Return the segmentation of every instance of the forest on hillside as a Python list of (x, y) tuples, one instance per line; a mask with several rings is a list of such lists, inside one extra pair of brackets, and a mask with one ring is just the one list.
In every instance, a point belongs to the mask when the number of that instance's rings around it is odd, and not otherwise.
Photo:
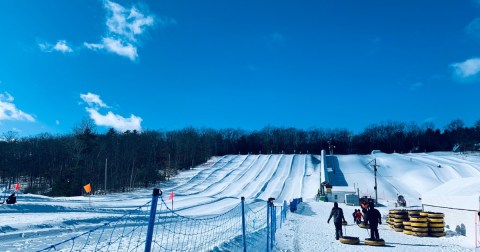
[[(41, 134), (36, 136), (21, 138), (14, 132), (5, 132), (0, 143), (0, 182), (10, 187), (20, 180), (25, 185), (24, 192), (38, 193), (53, 196), (73, 196), (82, 194), (82, 186), (90, 182), (95, 193), (127, 191), (137, 187), (148, 187), (160, 181), (168, 179), (181, 171), (205, 162), (211, 157), (229, 154), (254, 154), (303, 153), (320, 154), (321, 150), (330, 150), (337, 154), (367, 154), (374, 150), (391, 153), (446, 151), (478, 151), (480, 146), (480, 120), (470, 127), (466, 126), (462, 120), (457, 119), (452, 121), (441, 130), (428, 123), (421, 126), (414, 123), (386, 122), (368, 126), (363, 132), (355, 134), (346, 129), (325, 129), (313, 128), (308, 130), (292, 128), (266, 127), (260, 130), (250, 131), (235, 129), (186, 128), (181, 130), (163, 131), (146, 130), (141, 132), (134, 131), (118, 132), (111, 128), (105, 133), (97, 133), (95, 125), (90, 120), (85, 120), (72, 130), (72, 134), (60, 135)], [(105, 186), (105, 170), (107, 179)]]

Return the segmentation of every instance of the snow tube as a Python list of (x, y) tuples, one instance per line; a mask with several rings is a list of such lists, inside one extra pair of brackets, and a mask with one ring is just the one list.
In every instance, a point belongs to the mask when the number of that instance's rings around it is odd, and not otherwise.
[(394, 219), (394, 223), (403, 223), (404, 221), (404, 219)]
[(389, 210), (389, 213), (392, 214), (397, 214), (403, 212), (402, 210)]
[(410, 217), (410, 221), (419, 222), (427, 222), (428, 220), (428, 218), (426, 217), (415, 215)]
[(408, 215), (404, 214), (406, 215), (400, 214), (395, 214), (394, 217), (396, 219), (407, 219), (408, 217)]
[(370, 228), (369, 224), (361, 223), (357, 225), (361, 228), (364, 228), (369, 229)]
[(404, 229), (403, 232), (403, 233), (408, 235), (412, 235), (412, 231)]
[(445, 225), (445, 223), (443, 222), (439, 223), (429, 223), (429, 227), (434, 228), (443, 228)]
[(402, 232), (405, 230), (403, 228), (399, 228), (395, 227), (394, 229), (393, 227), (394, 231), (398, 232)]
[(342, 225), (345, 226), (349, 225), (348, 224), (346, 221), (342, 221)]
[(365, 239), (365, 243), (366, 245), (375, 246), (383, 246), (385, 245), (385, 241), (382, 239), (374, 240), (367, 238)]
[(405, 225), (404, 227), (404, 231), (405, 230), (411, 231), (412, 229), (412, 227), (408, 225)]
[(443, 218), (444, 216), (444, 214), (442, 213), (428, 213), (428, 217), (431, 218)]
[(429, 231), (430, 229), (430, 232), (434, 233), (443, 232), (444, 232), (444, 228), (443, 227), (437, 228), (430, 227)]
[(411, 230), (413, 232), (428, 232), (429, 230), (428, 228), (424, 227), (412, 227)]
[(411, 221), (411, 225), (412, 229), (414, 227), (428, 227), (428, 223), (426, 222), (415, 222)]
[(408, 215), (419, 215), (421, 211), (422, 210), (409, 210), (408, 213)]
[(411, 224), (411, 222), (409, 221), (403, 221), (403, 225), (406, 226), (410, 226)]
[(412, 230), (412, 234), (415, 236), (423, 237), (427, 237), (428, 236), (428, 232), (413, 232)]
[(429, 212), (420, 212), (419, 215), (421, 216), (428, 217)]
[(444, 221), (443, 217), (438, 218), (434, 218), (430, 217), (428, 218), (428, 222), (433, 223), (443, 223), (443, 219)]
[(348, 244), (353, 245), (359, 244), (360, 242), (358, 237), (344, 236), (340, 238), (339, 241), (344, 244)]
[(430, 236), (437, 237), (442, 237), (446, 235), (446, 233), (444, 232), (433, 232), (435, 233), (430, 233)]

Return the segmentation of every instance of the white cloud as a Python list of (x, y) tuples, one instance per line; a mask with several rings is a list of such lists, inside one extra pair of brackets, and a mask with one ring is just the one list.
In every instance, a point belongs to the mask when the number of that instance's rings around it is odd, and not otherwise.
[(131, 44), (127, 42), (123, 42), (122, 40), (110, 38), (106, 37), (108, 38), (103, 38), (103, 44), (106, 50), (110, 52), (115, 53), (121, 56), (127, 57), (131, 60), (134, 61), (137, 57), (138, 56), (137, 52), (137, 48)]
[(29, 121), (34, 122), (35, 120), (33, 116), (24, 112), (17, 108), (15, 104), (13, 103), (14, 99), (8, 92), (3, 93), (5, 94), (0, 94), (0, 121), (3, 120), (10, 120), (25, 121)]
[(64, 53), (70, 53), (74, 51), (67, 45), (67, 44), (65, 40), (59, 40), (55, 45), (53, 48), (55, 50)]
[(67, 42), (64, 40), (60, 40), (54, 45), (53, 45), (47, 42), (43, 42), (38, 44), (39, 47), (41, 51), (46, 52), (51, 52), (56, 51), (64, 53), (72, 53), (73, 51), (73, 49), (72, 48), (68, 46)]
[(104, 6), (107, 11), (106, 26), (107, 30), (100, 43), (84, 43), (85, 47), (91, 50), (105, 50), (108, 52), (129, 58), (131, 61), (135, 61), (138, 57), (137, 51), (139, 36), (143, 34), (149, 27), (153, 27), (156, 21), (160, 25), (164, 26), (176, 24), (175, 20), (167, 18), (156, 18), (147, 12), (142, 13), (139, 9), (134, 6), (130, 8), (126, 8), (120, 4), (106, 0)]
[(89, 92), (86, 94), (80, 94), (80, 98), (84, 101), (87, 102), (90, 107), (99, 107), (108, 108), (108, 106), (101, 100), (99, 95), (93, 94)]
[(121, 132), (128, 130), (134, 130), (141, 131), (141, 126), (142, 118), (136, 116), (132, 114), (129, 118), (125, 118), (119, 115), (114, 114), (110, 111), (105, 115), (100, 114), (96, 109), (92, 108), (86, 108), (87, 112), (89, 112), (91, 118), (95, 123), (96, 125), (101, 126), (112, 127), (117, 130)]
[(129, 118), (124, 118), (123, 116), (112, 113), (114, 112), (109, 111), (105, 114), (100, 113), (99, 110), (102, 108), (109, 108), (100, 98), (100, 96), (92, 93), (88, 93), (86, 94), (80, 94), (81, 99), (85, 101), (89, 105), (84, 109), (89, 113), (90, 117), (98, 127), (99, 126), (111, 127), (121, 132), (128, 130), (134, 130), (141, 131), (141, 126), (142, 118), (136, 116), (132, 114)]
[(461, 80), (467, 80), (472, 79), (472, 78), (477, 76), (477, 75), (480, 71), (480, 58), (472, 58), (463, 62), (450, 64), (452, 65), (449, 66), (453, 69), (453, 74), (454, 78)]
[(104, 45), (103, 44), (99, 44), (91, 43), (84, 42), (84, 46), (91, 50), (99, 50), (104, 48)]
[(476, 38), (480, 38), (480, 18), (476, 18), (468, 24), (465, 29), (465, 33), (470, 36)]

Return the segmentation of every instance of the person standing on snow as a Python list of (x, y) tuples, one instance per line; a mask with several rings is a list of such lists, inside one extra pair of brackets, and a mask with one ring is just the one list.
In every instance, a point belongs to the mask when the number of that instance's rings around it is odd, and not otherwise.
[(376, 209), (375, 209), (373, 205), (371, 205), (370, 204), (369, 209), (367, 212), (367, 220), (369, 224), (370, 227), (371, 237), (372, 240), (376, 240), (380, 239), (378, 231), (378, 224), (381, 224), (381, 216), (380, 212)]
[(342, 226), (342, 219), (345, 223), (346, 221), (344, 217), (342, 209), (338, 207), (338, 203), (336, 202), (334, 202), (334, 206), (331, 211), (331, 213), (327, 221), (328, 224), (330, 220), (333, 216), (333, 219), (336, 231), (335, 230), (335, 234), (336, 240), (337, 240), (342, 237), (343, 237)]
[(363, 216), (360, 210), (361, 209), (357, 209), (355, 215), (356, 213), (355, 218), (355, 222), (357, 225), (361, 223), (362, 216)]

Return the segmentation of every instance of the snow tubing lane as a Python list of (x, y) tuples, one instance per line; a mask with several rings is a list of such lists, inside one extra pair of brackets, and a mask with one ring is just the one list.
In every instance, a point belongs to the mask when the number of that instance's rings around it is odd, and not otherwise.
[(358, 237), (344, 236), (340, 238), (339, 241), (344, 244), (356, 245), (360, 243), (360, 242)]
[(361, 228), (365, 228), (368, 229), (371, 227), (367, 224), (361, 223), (357, 225)]
[(415, 227), (428, 227), (428, 223), (426, 222), (411, 222), (411, 226), (412, 228)]
[(443, 228), (445, 225), (445, 223), (441, 222), (443, 223), (431, 223), (430, 222), (429, 227), (434, 228)]
[(429, 234), (433, 237), (442, 237), (446, 235), (446, 233), (445, 232), (442, 232), (438, 233), (431, 233)]
[(428, 213), (428, 217), (431, 218), (443, 218), (444, 216), (444, 214), (442, 213)]
[(365, 242), (366, 245), (375, 246), (383, 246), (385, 245), (385, 241), (382, 239), (377, 240), (373, 240), (368, 238), (366, 238), (364, 242)]

